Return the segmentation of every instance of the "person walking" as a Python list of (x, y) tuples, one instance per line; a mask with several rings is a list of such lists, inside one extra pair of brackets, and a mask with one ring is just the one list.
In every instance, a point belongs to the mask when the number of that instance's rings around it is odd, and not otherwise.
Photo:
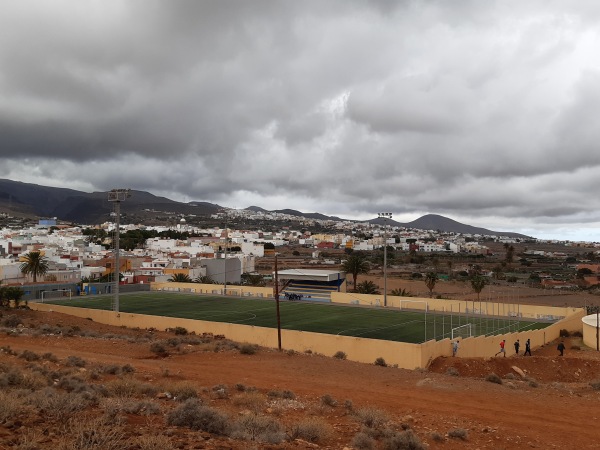
[(518, 338), (514, 344), (515, 352), (517, 356), (519, 353), (520, 343)]
[(532, 357), (531, 353), (530, 343), (530, 339), (527, 339), (525, 346), (525, 350), (524, 355), (525, 357), (528, 353), (530, 357), (531, 355)]
[(563, 356), (563, 353), (565, 349), (564, 341), (562, 341), (558, 344), (557, 349), (559, 350), (560, 354), (559, 356)]
[(493, 356), (496, 356), (501, 353), (505, 355), (503, 356), (506, 357), (505, 348), (505, 340), (502, 340), (500, 343), (500, 350)]
[(453, 357), (456, 356), (457, 353), (459, 348), (459, 342), (457, 339), (456, 341), (452, 343), (452, 347)]

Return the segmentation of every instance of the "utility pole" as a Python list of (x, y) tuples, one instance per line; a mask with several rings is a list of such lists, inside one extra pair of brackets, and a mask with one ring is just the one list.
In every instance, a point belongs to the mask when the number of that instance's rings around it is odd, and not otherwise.
[(115, 262), (115, 267), (113, 272), (114, 292), (114, 311), (119, 313), (119, 293), (120, 271), (120, 203), (131, 196), (130, 189), (114, 189), (108, 192), (108, 202), (114, 202), (115, 227), (114, 250), (115, 254), (114, 258)]
[(384, 222), (384, 268), (383, 272), (384, 278), (384, 307), (387, 307), (387, 218), (392, 219), (392, 213), (388, 212), (381, 213), (377, 213), (379, 218), (383, 218)]
[(279, 293), (278, 270), (278, 256), (275, 252), (275, 285), (274, 287), (275, 291), (276, 311), (277, 323), (278, 345), (278, 350), (280, 351), (282, 350), (281, 337), (281, 325), (280, 316)]
[(225, 240), (224, 261), (224, 286), (223, 295), (225, 296), (227, 293), (227, 262), (228, 240), (228, 213), (229, 212), (225, 211)]

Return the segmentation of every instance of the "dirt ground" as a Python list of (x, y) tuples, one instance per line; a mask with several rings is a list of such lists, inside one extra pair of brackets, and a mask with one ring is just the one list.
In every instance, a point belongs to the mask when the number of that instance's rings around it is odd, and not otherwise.
[[(192, 383), (210, 405), (224, 409), (239, 417), (247, 412), (234, 409), (235, 386), (253, 386), (262, 394), (289, 390), (295, 394), (297, 407), (265, 407), (261, 414), (274, 417), (286, 425), (310, 416), (330, 425), (332, 434), (314, 443), (299, 438), (273, 445), (233, 439), (166, 425), (163, 413), (173, 408), (173, 401), (157, 395), (163, 414), (144, 418), (129, 413), (121, 425), (129, 437), (157, 433), (168, 437), (174, 448), (190, 449), (303, 448), (349, 449), (361, 426), (352, 410), (374, 408), (388, 414), (388, 429), (412, 429), (423, 443), (433, 449), (492, 449), (553, 448), (566, 449), (597, 448), (600, 391), (594, 390), (589, 383), (600, 377), (600, 355), (595, 351), (581, 347), (580, 338), (567, 339), (565, 356), (559, 357), (555, 342), (534, 351), (531, 357), (515, 356), (509, 350), (508, 357), (483, 359), (441, 358), (433, 362), (428, 370), (408, 370), (357, 363), (319, 355), (282, 352), (261, 348), (254, 354), (244, 354), (232, 347), (214, 347), (211, 351), (187, 345), (161, 356), (151, 351), (148, 334), (155, 340), (174, 338), (174, 333), (116, 328), (52, 312), (15, 311), (24, 323), (15, 329), (3, 329), (0, 335), (0, 365), (25, 368), (32, 364), (19, 356), (25, 351), (54, 354), (59, 361), (43, 363), (60, 367), (71, 355), (87, 360), (87, 367), (78, 370), (90, 373), (93, 367), (129, 364), (135, 368), (134, 378), (165, 388), (165, 383), (183, 382)], [(0, 424), (0, 448), (41, 449), (59, 448), (61, 424), (39, 412)], [(37, 446), (24, 446), (21, 435), (36, 428), (44, 438)], [(226, 385), (232, 393), (227, 400), (210, 396), (215, 385)], [(492, 372), (502, 378), (502, 385), (484, 380)], [(62, 329), (61, 333), (40, 333), (42, 326)], [(464, 440), (447, 435), (457, 429), (466, 432)], [(94, 382), (109, 383), (116, 376), (104, 374)], [(130, 445), (122, 448), (140, 449), (156, 447)], [(382, 439), (375, 436), (376, 448), (383, 448)], [(512, 367), (519, 367), (526, 375), (523, 379)], [(322, 398), (327, 395), (336, 401), (324, 404)]]

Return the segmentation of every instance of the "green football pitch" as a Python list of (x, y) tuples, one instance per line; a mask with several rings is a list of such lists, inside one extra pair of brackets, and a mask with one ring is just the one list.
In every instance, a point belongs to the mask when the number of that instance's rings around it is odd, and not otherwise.
[[(281, 329), (297, 330), (385, 340), (418, 343), (432, 339), (452, 338), (452, 329), (463, 325), (472, 324), (461, 329), (462, 335), (469, 327), (471, 335), (489, 335), (543, 328), (549, 326), (548, 322), (519, 321), (503, 317), (468, 316), (457, 314), (450, 314), (367, 307), (300, 301), (280, 301)], [(241, 324), (273, 328), (277, 328), (276, 305), (274, 299), (262, 299), (161, 292), (121, 294), (119, 310), (123, 312)], [(75, 297), (69, 300), (47, 299), (44, 303), (107, 310), (112, 309), (113, 296), (93, 296), (89, 297)]]

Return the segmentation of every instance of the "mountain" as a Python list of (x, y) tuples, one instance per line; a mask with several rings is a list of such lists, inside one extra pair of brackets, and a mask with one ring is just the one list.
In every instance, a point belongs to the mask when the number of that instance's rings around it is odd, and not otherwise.
[[(113, 203), (108, 201), (108, 192), (96, 192), (90, 193), (69, 189), (43, 186), (4, 179), (0, 179), (0, 211), (42, 217), (56, 217), (62, 220), (85, 224), (101, 223), (107, 221), (113, 209)], [(121, 203), (121, 211), (125, 214), (139, 215), (143, 217), (160, 215), (181, 214), (207, 215), (215, 213), (221, 209), (219, 205), (203, 202), (181, 203), (143, 191), (131, 190), (131, 197)]]
[[(406, 223), (402, 223), (387, 219), (387, 225), (425, 230), (432, 230), (437, 231), (476, 235), (491, 235), (502, 236), (525, 239), (530, 237), (525, 235), (517, 233), (502, 231), (495, 231), (487, 229), (464, 224), (440, 215), (432, 214), (427, 214), (411, 222)], [(382, 225), (385, 223), (383, 218), (377, 218), (369, 221), (371, 223)]]

